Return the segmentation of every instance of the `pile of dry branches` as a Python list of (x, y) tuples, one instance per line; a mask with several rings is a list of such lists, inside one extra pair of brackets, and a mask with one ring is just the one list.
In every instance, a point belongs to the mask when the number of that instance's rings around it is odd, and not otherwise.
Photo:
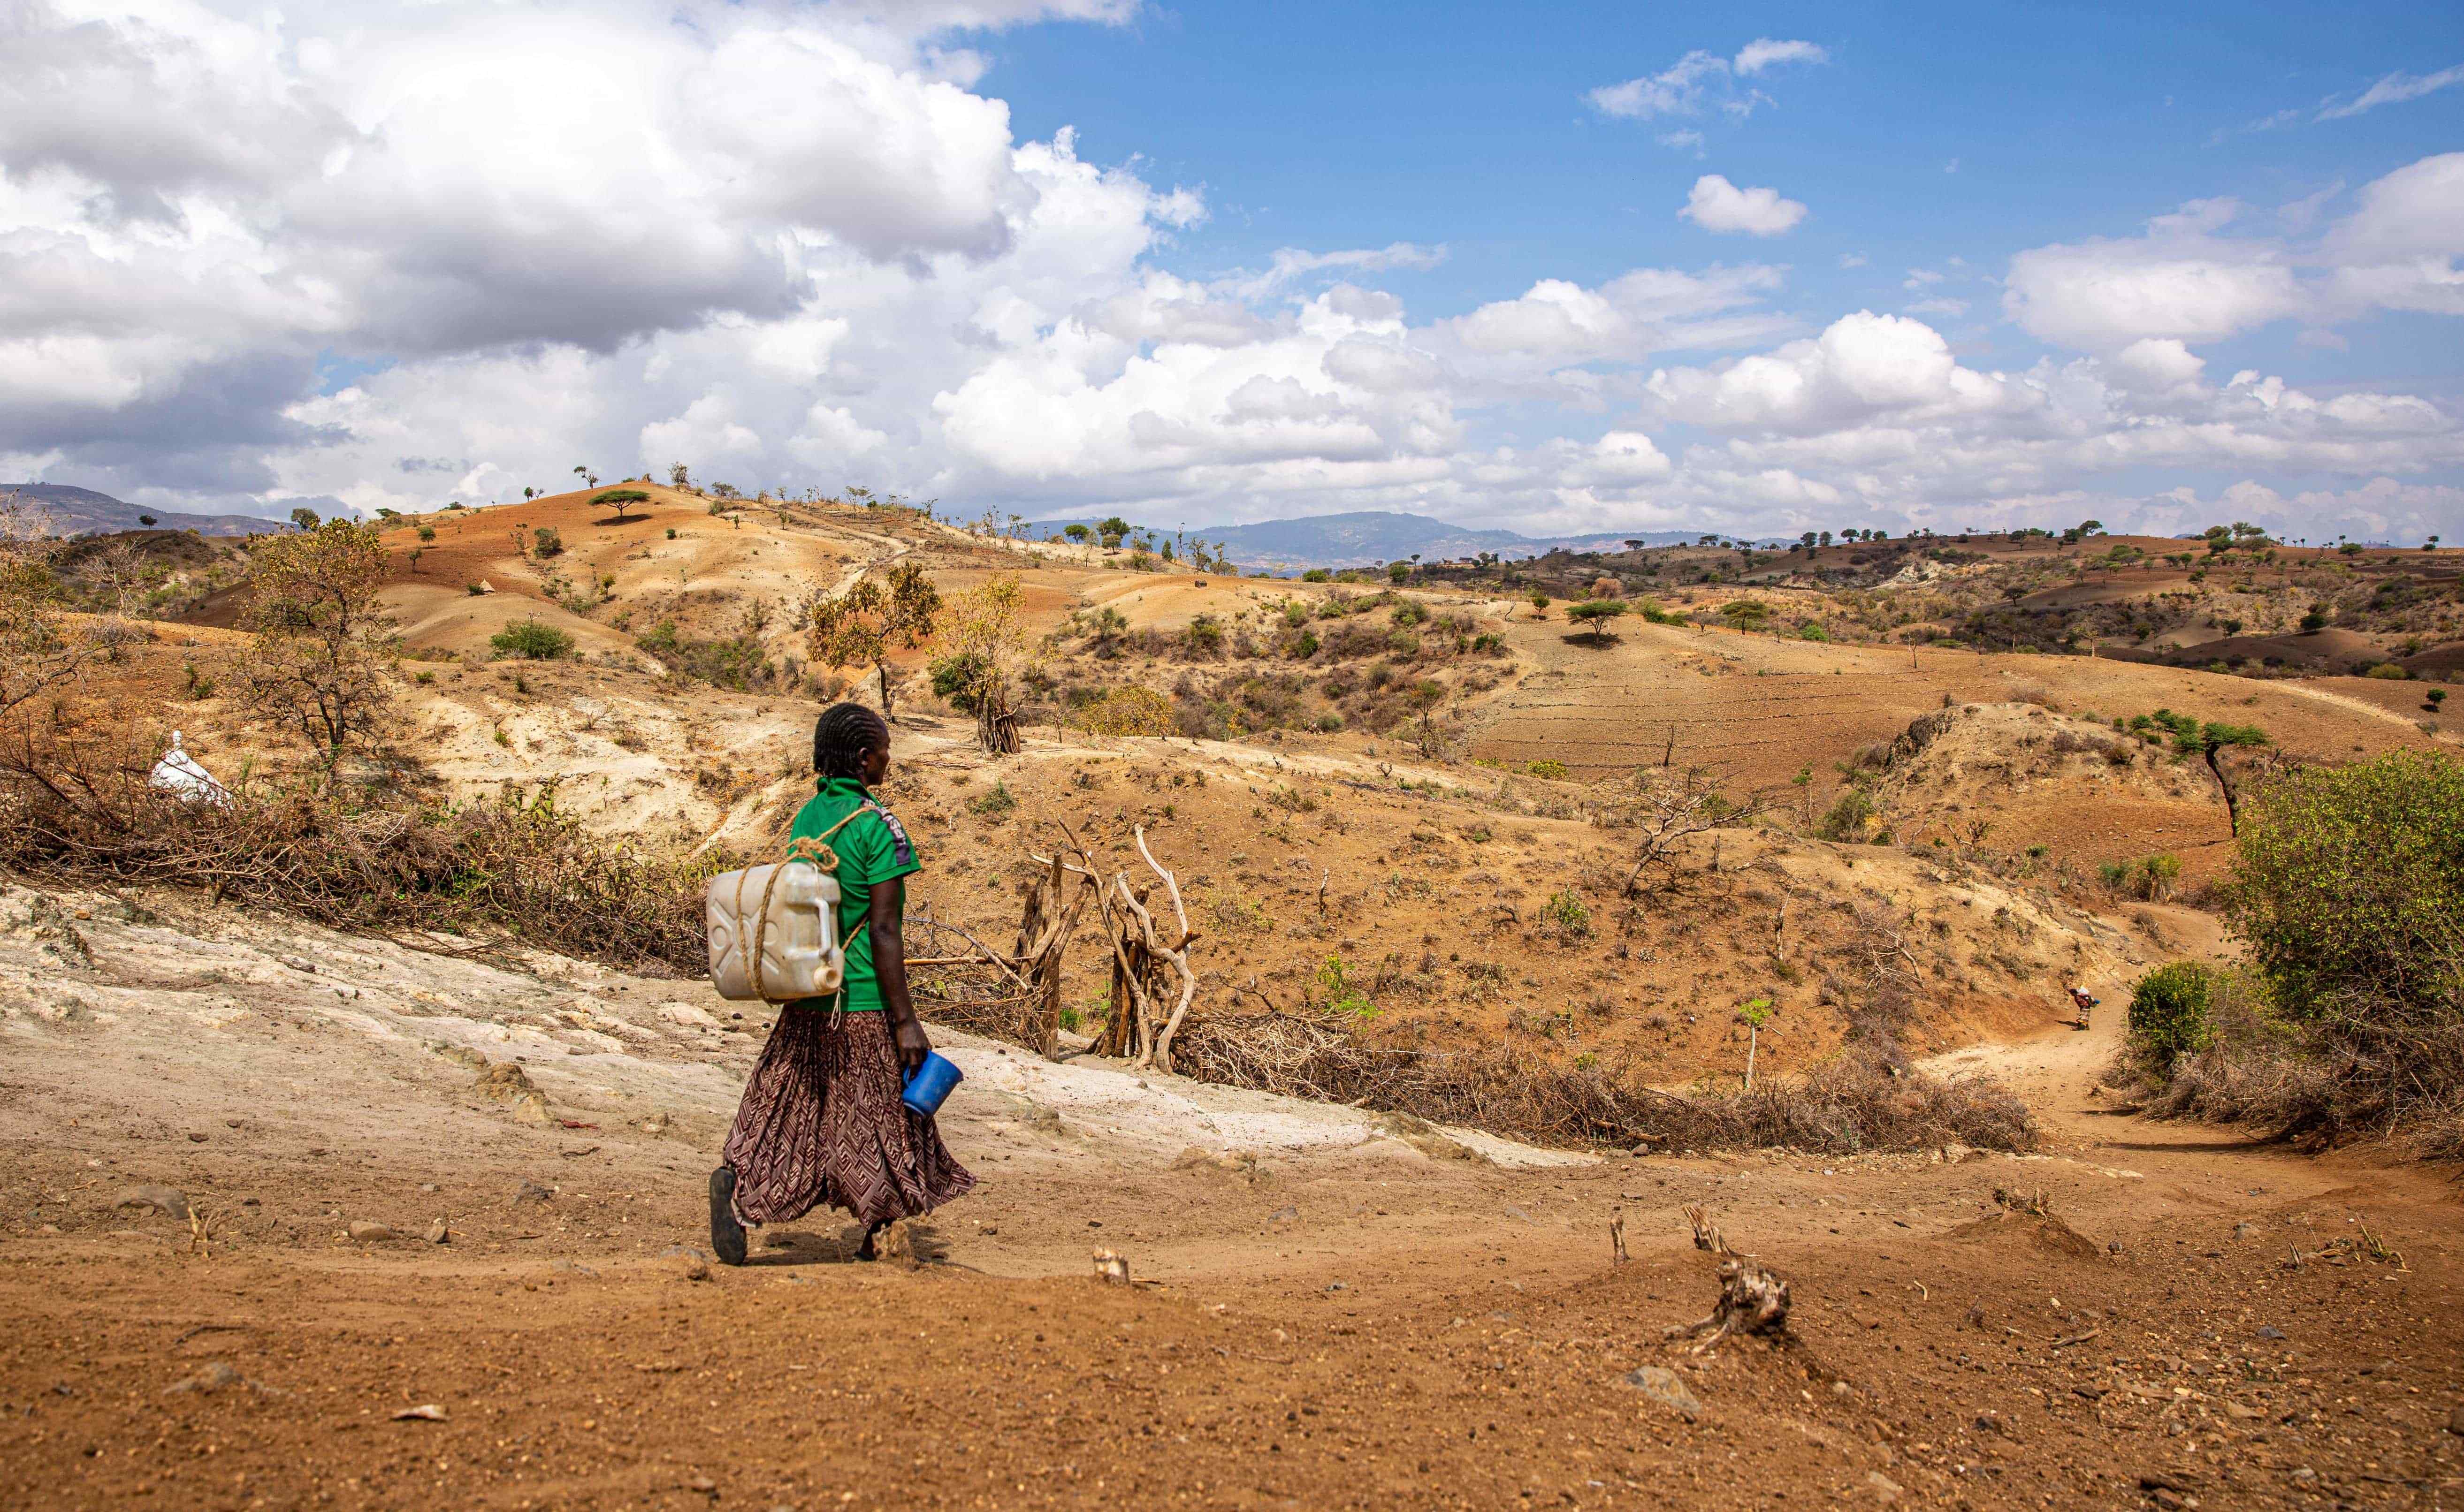
[(1535, 1143), (1563, 1146), (1646, 1145), (1659, 1150), (1784, 1146), (1830, 1153), (1932, 1149), (1950, 1143), (2016, 1150), (2035, 1149), (2039, 1132), (2023, 1103), (1996, 1083), (1977, 1080), (1950, 1081), (1894, 1066), (1882, 1057), (1856, 1047), (1796, 1078), (1767, 1077), (1749, 1091), (1675, 1093), (1649, 1085), (1644, 1067), (1631, 1063), (1584, 1064), (1507, 1043), (1457, 1052), (1365, 1043), (1340, 1017), (1266, 1014), (1203, 1016), (1190, 1021), (1180, 1038), (1177, 1070), (1196, 1079), (1418, 1116)]
[(147, 786), (150, 743), (48, 742), (20, 723), (0, 739), (0, 870), (77, 883), (195, 886), (224, 898), (278, 908), (324, 925), (377, 931), (415, 929), (506, 939), (633, 968), (649, 963), (697, 975), (707, 967), (700, 898), (709, 877), (731, 863), (716, 854), (693, 859), (655, 857), (601, 838), (555, 807), (552, 788), (466, 803), (429, 801), (355, 787), (323, 774), (281, 782), (235, 782), (227, 804), (186, 801)]

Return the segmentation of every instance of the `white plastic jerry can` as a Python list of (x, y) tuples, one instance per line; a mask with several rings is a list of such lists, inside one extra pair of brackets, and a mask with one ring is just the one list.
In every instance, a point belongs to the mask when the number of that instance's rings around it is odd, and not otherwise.
[(836, 994), (844, 975), (844, 955), (836, 923), (842, 889), (833, 874), (806, 862), (795, 861), (731, 871), (713, 878), (706, 896), (706, 924), (711, 982), (723, 999), (783, 1002)]

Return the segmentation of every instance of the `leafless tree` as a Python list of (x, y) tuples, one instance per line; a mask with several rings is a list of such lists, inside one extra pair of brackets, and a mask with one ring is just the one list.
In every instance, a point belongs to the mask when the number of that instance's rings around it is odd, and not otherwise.
[(1690, 836), (1750, 822), (1772, 805), (1772, 795), (1761, 791), (1737, 800), (1727, 795), (1711, 769), (1696, 765), (1675, 775), (1647, 768), (1637, 771), (1630, 812), (1640, 834), (1636, 859), (1620, 891), (1632, 897), (1646, 868), (1669, 864), (1677, 847)]

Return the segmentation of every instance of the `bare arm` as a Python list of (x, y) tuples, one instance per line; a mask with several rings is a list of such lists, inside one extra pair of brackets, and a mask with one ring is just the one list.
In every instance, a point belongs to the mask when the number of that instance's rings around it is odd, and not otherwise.
[(914, 1010), (906, 969), (903, 939), (904, 877), (873, 886), (868, 909), (868, 924), (875, 971), (902, 1069), (911, 1072), (920, 1066), (932, 1048)]

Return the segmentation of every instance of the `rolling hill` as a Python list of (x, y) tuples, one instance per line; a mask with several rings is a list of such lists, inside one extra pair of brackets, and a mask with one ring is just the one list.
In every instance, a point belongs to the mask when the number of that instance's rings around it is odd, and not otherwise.
[(285, 522), (245, 515), (190, 515), (133, 505), (98, 492), (72, 486), (36, 483), (0, 484), (0, 501), (13, 496), (40, 515), (49, 533), (67, 536), (154, 528), (195, 531), (204, 536), (244, 536), (286, 528)]
[[(1485, 552), (1507, 558), (1539, 556), (1552, 550), (1614, 550), (1634, 539), (1655, 546), (1689, 542), (1698, 537), (1691, 532), (1646, 532), (1534, 537), (1510, 531), (1464, 527), (1432, 517), (1393, 512), (1356, 512), (1240, 525), (1214, 526), (1182, 532), (1139, 525), (1160, 538), (1176, 535), (1222, 544), (1225, 557), (1243, 567), (1366, 567), (1416, 557), (1430, 561), (1474, 557)], [(1030, 536), (1045, 538), (1075, 524), (1094, 527), (1103, 515), (1040, 520), (1023, 527)]]

